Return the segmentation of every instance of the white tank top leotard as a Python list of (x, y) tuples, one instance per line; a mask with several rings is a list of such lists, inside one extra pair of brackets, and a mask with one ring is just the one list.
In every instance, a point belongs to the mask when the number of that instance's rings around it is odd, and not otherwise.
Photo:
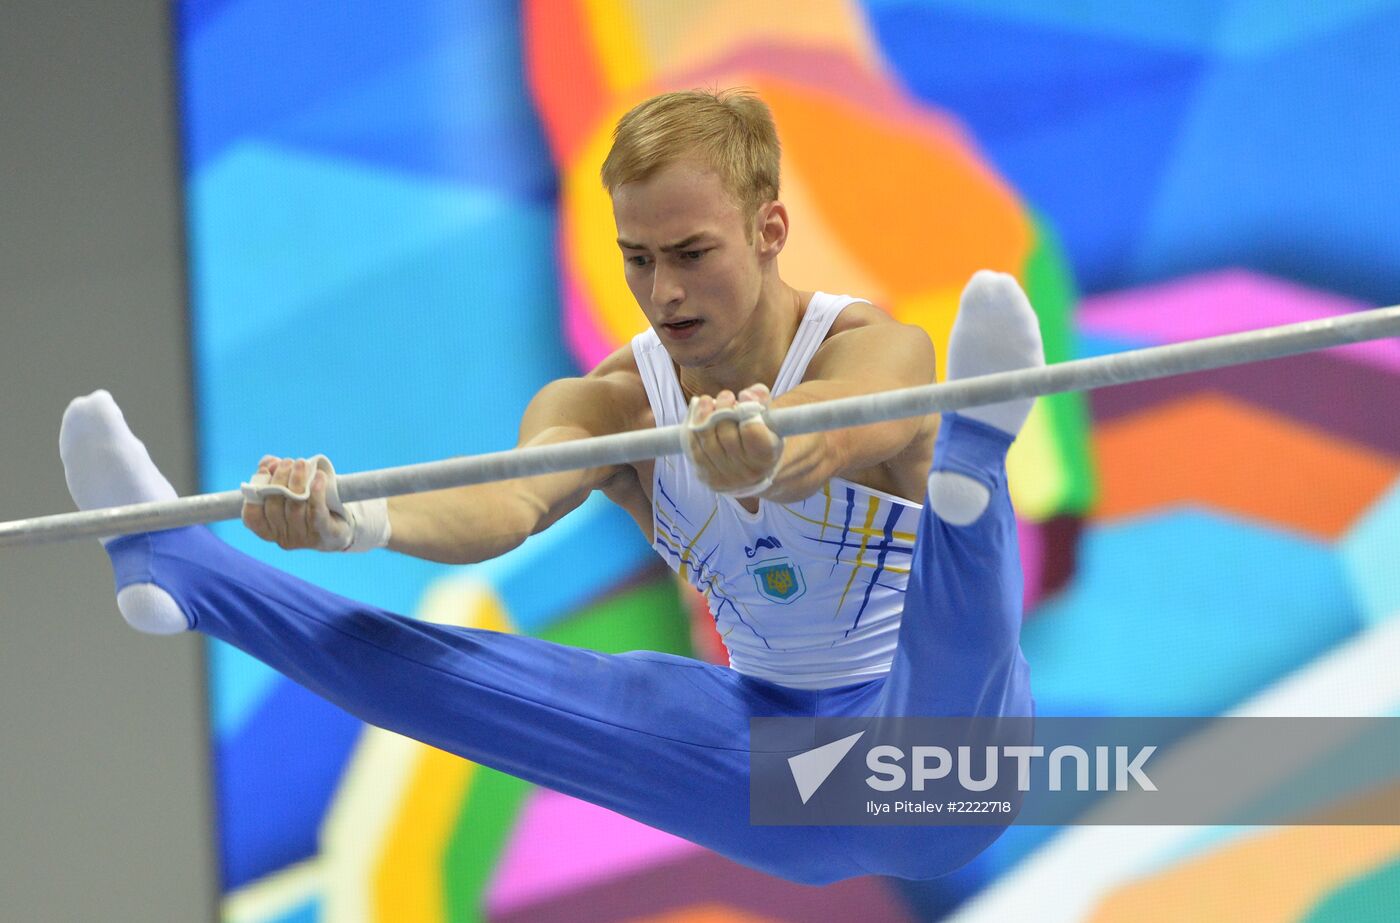
[[(758, 512), (751, 515), (736, 499), (714, 493), (701, 482), (683, 455), (657, 459), (653, 483), (654, 548), (683, 578), (703, 592), (735, 671), (801, 689), (826, 689), (887, 675), (895, 649), (921, 505), (835, 477), (804, 501), (784, 505), (760, 500)], [(658, 427), (683, 423), (687, 408), (674, 365), (656, 333), (650, 329), (634, 338), (631, 345)], [(798, 385), (838, 314), (857, 298), (814, 293), (771, 390), (775, 397)]]

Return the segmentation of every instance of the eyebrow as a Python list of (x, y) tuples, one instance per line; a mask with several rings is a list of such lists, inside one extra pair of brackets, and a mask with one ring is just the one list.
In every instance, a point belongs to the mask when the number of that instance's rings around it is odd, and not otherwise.
[[(678, 242), (660, 247), (661, 252), (673, 252), (687, 249), (706, 237), (706, 233), (702, 232), (690, 236)], [(619, 237), (616, 242), (622, 249), (644, 250), (649, 248), (641, 244), (631, 242)]]

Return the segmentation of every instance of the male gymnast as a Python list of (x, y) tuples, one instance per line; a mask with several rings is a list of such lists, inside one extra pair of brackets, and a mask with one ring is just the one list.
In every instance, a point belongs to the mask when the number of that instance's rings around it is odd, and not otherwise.
[[(670, 831), (743, 863), (792, 880), (821, 884), (871, 872), (925, 880), (965, 865), (1001, 833), (1003, 826), (754, 826), (748, 816), (748, 720), (768, 716), (1031, 716), (1033, 705), (1021, 647), (1021, 572), (1003, 457), (1030, 410), (1030, 400), (781, 439), (752, 411), (931, 383), (936, 353), (925, 333), (856, 298), (793, 289), (778, 274), (790, 218), (779, 198), (779, 143), (768, 108), (750, 93), (684, 92), (647, 99), (620, 120), (601, 177), (612, 198), (623, 270), (649, 328), (586, 375), (544, 386), (524, 411), (518, 445), (536, 446), (684, 422), (689, 429), (686, 455), (385, 499), (341, 504), (328, 461), (264, 457), (251, 481), (242, 520), (258, 535), (283, 547), (357, 552), (381, 547), (440, 562), (475, 563), (512, 550), (600, 490), (631, 515), (658, 553), (705, 596), (732, 661), (728, 668), (653, 651), (606, 655), (528, 637), (421, 622), (331, 594), (237, 552), (197, 527), (103, 539), (115, 569), (119, 608), (130, 625), (153, 634), (198, 630), (234, 645), (370, 723)], [(82, 509), (176, 497), (108, 393), (76, 399), (65, 413), (59, 444), (71, 493)], [(1038, 321), (1014, 278), (986, 271), (975, 274), (963, 294), (949, 349), (950, 379), (1042, 364)]]

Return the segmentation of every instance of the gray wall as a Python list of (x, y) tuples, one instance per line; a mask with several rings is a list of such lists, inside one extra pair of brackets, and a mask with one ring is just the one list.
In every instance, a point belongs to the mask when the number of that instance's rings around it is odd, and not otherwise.
[[(6, 0), (0, 7), (0, 521), (71, 509), (57, 456), (57, 423), (68, 399), (101, 386), (112, 391), (164, 470), (183, 494), (194, 485), (182, 256), (182, 240), (169, 16), (164, 5), (146, 0), (119, 3)], [(114, 606), (109, 567), (96, 542), (0, 551), (0, 910), (0, 921), (210, 920), (216, 908), (201, 642), (197, 637), (151, 638), (128, 629)]]

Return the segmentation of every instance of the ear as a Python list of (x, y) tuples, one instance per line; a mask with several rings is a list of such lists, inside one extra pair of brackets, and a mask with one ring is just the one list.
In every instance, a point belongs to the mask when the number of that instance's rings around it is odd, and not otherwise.
[(779, 201), (775, 200), (760, 206), (755, 217), (756, 225), (756, 242), (760, 259), (771, 259), (776, 257), (784, 248), (788, 234), (788, 214), (784, 205)]

